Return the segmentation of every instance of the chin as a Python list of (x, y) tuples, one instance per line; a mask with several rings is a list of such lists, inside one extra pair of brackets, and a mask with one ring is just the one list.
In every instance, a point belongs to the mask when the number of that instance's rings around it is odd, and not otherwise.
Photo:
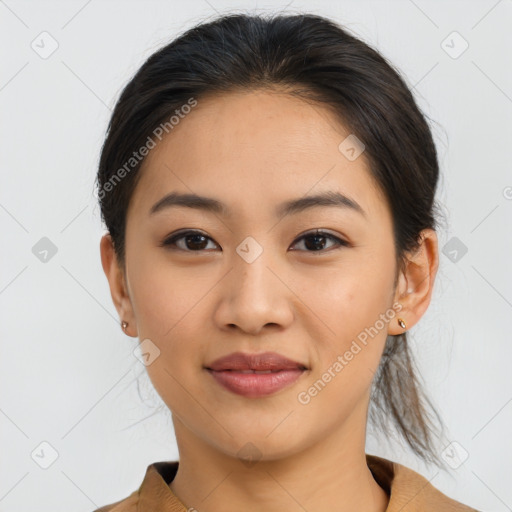
[(239, 459), (249, 467), (257, 462), (272, 461), (283, 459), (288, 457), (300, 451), (300, 440), (296, 440), (290, 437), (288, 433), (284, 432), (280, 435), (272, 432), (269, 436), (260, 430), (250, 431), (242, 433), (239, 429), (239, 433), (229, 440), (229, 445), (222, 444), (215, 447), (227, 455)]

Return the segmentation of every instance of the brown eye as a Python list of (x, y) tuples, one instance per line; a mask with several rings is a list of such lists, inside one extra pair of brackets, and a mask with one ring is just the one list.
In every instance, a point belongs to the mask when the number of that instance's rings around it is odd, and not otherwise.
[(207, 248), (208, 240), (212, 240), (211, 238), (198, 231), (187, 231), (173, 235), (162, 242), (161, 246), (173, 248), (189, 252), (201, 252)]
[[(188, 230), (190, 231), (181, 232), (173, 235), (164, 240), (160, 245), (167, 248), (181, 250), (187, 252), (204, 252), (208, 246), (208, 241), (212, 241), (217, 248), (218, 246), (211, 238), (199, 231)], [(300, 242), (304, 241), (304, 247), (306, 252), (324, 252), (344, 246), (348, 247), (349, 243), (327, 232), (318, 230), (302, 235), (294, 244), (294, 246)], [(329, 247), (329, 241), (332, 243)]]
[(335, 242), (334, 248), (339, 248), (339, 246), (349, 246), (348, 242), (345, 241), (331, 234), (324, 231), (319, 230), (309, 233), (307, 233), (299, 238), (298, 241), (305, 241), (304, 246), (306, 248), (306, 252), (319, 252), (323, 251), (328, 243), (327, 241), (330, 240)]

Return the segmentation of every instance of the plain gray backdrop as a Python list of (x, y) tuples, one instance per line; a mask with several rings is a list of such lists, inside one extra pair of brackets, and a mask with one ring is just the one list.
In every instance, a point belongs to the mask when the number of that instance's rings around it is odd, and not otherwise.
[(369, 431), (367, 451), (392, 459), (423, 473), (433, 485), (451, 497), (485, 511), (512, 511), (512, 440), (511, 316), (512, 308), (512, 175), (511, 171), (512, 109), (512, 0), (452, 1), (403, 0), (389, 1), (357, 1), (229, 2), (221, 0), (159, 1), (65, 1), (57, 2), (0, 0), (1, 72), (0, 78), (1, 146), (0, 218), (2, 238), (0, 276), (0, 444), (0, 512), (90, 510), (125, 497), (138, 487), (150, 462), (178, 459), (170, 416), (161, 403), (136, 355), (138, 340), (123, 335), (100, 262), (99, 243), (103, 231), (92, 185), (109, 116), (122, 88), (147, 57), (184, 30), (219, 13), (239, 11), (263, 12), (311, 12), (329, 16), (375, 47), (401, 71), (432, 124), (442, 172), (438, 196), (447, 214), (447, 228), (439, 232), (440, 265), (430, 309), (411, 331), (411, 344), (428, 392), (450, 431), (445, 445), (454, 468), (450, 475), (425, 466), (399, 442), (386, 443)]

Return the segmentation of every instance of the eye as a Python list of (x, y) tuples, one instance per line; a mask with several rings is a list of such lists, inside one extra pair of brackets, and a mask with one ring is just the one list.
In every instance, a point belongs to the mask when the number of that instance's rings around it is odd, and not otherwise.
[[(207, 247), (209, 240), (213, 242), (213, 240), (200, 231), (192, 230), (176, 233), (164, 240), (160, 245), (165, 247), (176, 248), (188, 252), (203, 252)], [(295, 246), (299, 242), (305, 241), (306, 252), (320, 252), (324, 250), (326, 245), (326, 240), (333, 242), (335, 247), (344, 246), (348, 247), (349, 243), (342, 239), (327, 232), (319, 230), (314, 231), (303, 235), (294, 243)]]
[[(174, 246), (181, 250), (189, 252), (201, 252), (207, 246), (207, 240), (213, 240), (199, 231), (188, 230), (190, 231), (177, 233), (166, 239), (159, 245), (172, 248)], [(185, 241), (182, 245), (178, 244), (183, 240)]]
[(342, 239), (327, 232), (319, 230), (315, 230), (315, 231), (305, 234), (298, 239), (298, 241), (310, 241), (305, 243), (305, 247), (314, 249), (306, 252), (320, 252), (325, 248), (326, 242), (324, 241), (329, 240), (333, 241), (339, 246), (344, 246), (348, 247), (349, 243)]

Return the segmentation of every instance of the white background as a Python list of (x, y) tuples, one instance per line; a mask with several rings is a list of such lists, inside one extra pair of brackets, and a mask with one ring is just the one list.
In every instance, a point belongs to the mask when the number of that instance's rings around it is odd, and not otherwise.
[[(152, 388), (143, 365), (133, 355), (138, 340), (123, 335), (100, 262), (99, 241), (103, 231), (92, 185), (109, 116), (122, 87), (150, 54), (190, 26), (233, 9), (267, 12), (286, 7), (286, 2), (226, 2), (221, 0), (159, 1), (66, 1), (56, 2), (0, 0), (1, 68), (0, 82), (1, 144), (0, 226), (2, 235), (0, 277), (0, 450), (0, 511), (89, 511), (127, 496), (138, 487), (150, 462), (178, 459), (170, 418)], [(439, 232), (440, 247), (456, 236), (469, 250), (456, 264), (442, 253), (432, 304), (420, 323), (411, 330), (411, 342), (429, 394), (449, 427), (450, 441), (457, 441), (470, 456), (452, 475), (424, 466), (407, 450), (369, 436), (367, 451), (395, 460), (423, 473), (441, 492), (483, 511), (512, 511), (512, 432), (511, 326), (512, 298), (511, 243), (512, 198), (511, 147), (512, 133), (512, 1), (411, 1), (292, 1), (285, 10), (292, 12), (313, 12), (331, 17), (380, 50), (404, 74), (425, 113), (437, 122), (433, 126), (442, 172), (438, 199), (443, 203), (447, 217), (446, 229)], [(59, 43), (56, 51), (44, 60), (30, 46), (45, 30)], [(455, 59), (446, 52), (442, 42), (456, 30), (470, 46)], [(31, 250), (42, 237), (48, 237), (58, 250), (45, 264)], [(36, 463), (50, 460), (52, 449), (59, 455), (47, 470)], [(461, 39), (449, 44), (460, 50)], [(139, 399), (137, 382), (145, 402)]]

